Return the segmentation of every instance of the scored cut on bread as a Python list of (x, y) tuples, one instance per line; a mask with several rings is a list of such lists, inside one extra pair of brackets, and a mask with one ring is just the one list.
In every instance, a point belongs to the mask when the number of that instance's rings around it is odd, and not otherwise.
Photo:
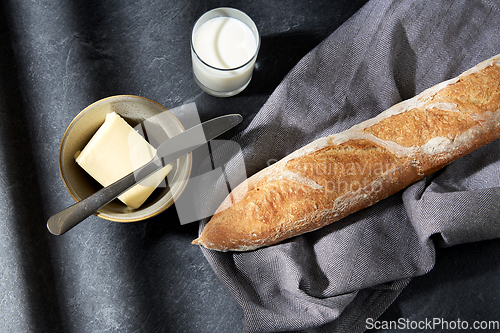
[(410, 99), (399, 103), (376, 116), (339, 133), (318, 139), (255, 174), (234, 189), (222, 203), (193, 244), (220, 251), (245, 251), (275, 244), (294, 236), (313, 231), (382, 200), (476, 149), (500, 137), (500, 54), (480, 63), (457, 77), (438, 84)]

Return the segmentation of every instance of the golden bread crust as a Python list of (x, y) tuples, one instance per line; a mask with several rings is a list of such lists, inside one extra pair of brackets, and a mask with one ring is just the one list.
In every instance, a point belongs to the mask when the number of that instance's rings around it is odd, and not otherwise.
[(406, 101), (397, 104), (376, 117), (363, 122), (343, 132), (317, 140), (289, 155), (280, 161), (262, 170), (238, 186), (224, 201), (198, 238), (192, 242), (217, 251), (244, 251), (275, 244), (285, 239), (315, 230), (371, 205), (403, 189), (412, 183), (432, 173), (455, 160), (500, 137), (500, 54), (479, 64), (458, 77), (439, 84)]

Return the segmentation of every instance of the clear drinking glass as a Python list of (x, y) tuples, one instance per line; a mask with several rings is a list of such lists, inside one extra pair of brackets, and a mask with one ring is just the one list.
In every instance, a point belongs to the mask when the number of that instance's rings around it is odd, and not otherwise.
[(191, 49), (193, 70), (195, 81), (205, 92), (218, 97), (227, 97), (235, 95), (245, 89), (251, 80), (255, 63), (260, 46), (260, 37), (256, 26), (250, 17), (241, 11), (233, 8), (221, 7), (207, 12), (198, 19), (193, 29), (191, 39)]

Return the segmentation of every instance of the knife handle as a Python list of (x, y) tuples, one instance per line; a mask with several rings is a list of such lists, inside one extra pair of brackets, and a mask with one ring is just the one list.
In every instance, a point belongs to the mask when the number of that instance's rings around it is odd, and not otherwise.
[(47, 227), (50, 232), (55, 235), (60, 235), (66, 232), (91, 215), (100, 208), (113, 200), (127, 190), (162, 167), (162, 165), (156, 165), (162, 161), (156, 158), (151, 161), (142, 167), (108, 186), (101, 189), (93, 194), (52, 216), (48, 220)]

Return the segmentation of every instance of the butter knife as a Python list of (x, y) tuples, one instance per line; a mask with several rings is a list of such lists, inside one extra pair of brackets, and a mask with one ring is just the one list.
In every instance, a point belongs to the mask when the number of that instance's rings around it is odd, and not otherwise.
[(157, 149), (155, 157), (148, 163), (110, 185), (101, 189), (95, 193), (52, 216), (48, 220), (47, 227), (50, 232), (55, 235), (60, 235), (66, 232), (91, 215), (100, 208), (113, 200), (127, 190), (171, 162), (201, 146), (211, 140), (224, 133), (238, 124), (243, 120), (242, 116), (238, 114), (231, 114), (218, 117), (195, 126), (163, 142)]

